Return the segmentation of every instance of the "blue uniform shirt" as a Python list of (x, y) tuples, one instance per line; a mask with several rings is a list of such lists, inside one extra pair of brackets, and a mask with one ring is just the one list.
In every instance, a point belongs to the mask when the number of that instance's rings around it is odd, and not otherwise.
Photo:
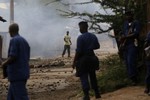
[(127, 44), (134, 44), (134, 39), (138, 37), (139, 36), (140, 28), (140, 23), (136, 20), (130, 24), (132, 25), (130, 26), (128, 21), (126, 21), (125, 20), (123, 29), (123, 33), (126, 37), (128, 34), (128, 32), (131, 26), (132, 29), (132, 33), (130, 34), (134, 34), (134, 38), (131, 38), (127, 40)]
[(25, 39), (19, 35), (17, 35), (13, 37), (10, 41), (8, 53), (8, 56), (11, 56), (16, 58), (16, 60), (8, 65), (7, 72), (8, 70), (8, 80), (11, 81), (16, 81), (25, 80), (29, 78), (29, 65), (30, 53), (30, 49), (29, 45)]
[(87, 32), (85, 33), (84, 33), (78, 37), (77, 42), (77, 47), (76, 52), (85, 53), (87, 53), (99, 48), (100, 48), (100, 45), (97, 38), (94, 34)]
[(146, 41), (149, 43), (150, 43), (150, 31), (147, 35)]

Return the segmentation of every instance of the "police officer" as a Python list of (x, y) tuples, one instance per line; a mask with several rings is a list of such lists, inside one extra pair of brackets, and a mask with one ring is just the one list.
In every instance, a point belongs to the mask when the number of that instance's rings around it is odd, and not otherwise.
[(82, 87), (84, 95), (83, 100), (90, 100), (89, 93), (90, 87), (89, 78), (91, 83), (92, 89), (93, 89), (95, 93), (95, 97), (97, 98), (101, 98), (98, 87), (97, 82), (96, 75), (95, 71), (99, 69), (99, 63), (98, 59), (95, 54), (94, 51), (95, 50), (100, 48), (100, 45), (97, 38), (94, 34), (88, 32), (88, 26), (87, 22), (81, 21), (79, 24), (80, 32), (83, 34), (81, 35), (77, 38), (77, 46), (75, 55), (73, 63), (73, 68), (77, 67), (76, 68), (76, 72), (77, 71), (76, 75), (79, 77), (80, 77)]
[(138, 21), (136, 20), (134, 20), (133, 16), (133, 12), (131, 11), (127, 11), (125, 14), (126, 19), (123, 26), (123, 30), (122, 37), (121, 39), (123, 40), (121, 44), (121, 46), (125, 47), (124, 48), (123, 52), (125, 64), (126, 64), (128, 75), (131, 80), (134, 86), (135, 84), (136, 86), (137, 80), (137, 66), (136, 64), (138, 52), (138, 38), (140, 30), (140, 25)]
[(8, 80), (10, 83), (7, 98), (7, 100), (29, 100), (28, 96), (27, 95), (26, 84), (27, 80), (29, 77), (29, 64), (30, 52), (30, 48), (28, 43), (24, 38), (20, 36), (18, 32), (19, 32), (19, 28), (18, 24), (14, 23), (9, 26), (9, 30), (10, 36), (13, 38), (10, 41), (8, 53), (8, 58), (2, 63), (2, 67), (6, 69), (7, 69), (7, 74)]
[[(150, 45), (150, 31), (147, 35), (145, 45), (144, 44), (145, 52), (145, 63), (147, 68), (147, 72), (146, 76), (145, 80), (146, 78), (146, 87), (144, 92), (148, 94), (150, 97), (150, 53), (149, 55), (150, 51), (148, 51), (146, 51), (146, 48), (148, 50), (147, 47), (148, 49)], [(147, 55), (146, 52), (148, 53)], [(150, 49), (149, 49), (149, 50), (150, 50)]]

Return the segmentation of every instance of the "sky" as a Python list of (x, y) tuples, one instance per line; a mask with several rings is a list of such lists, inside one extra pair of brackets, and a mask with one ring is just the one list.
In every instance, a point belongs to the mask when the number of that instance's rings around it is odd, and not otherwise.
[[(85, 12), (94, 13), (95, 11), (99, 11), (104, 13), (104, 11), (100, 9), (100, 5), (93, 4), (81, 5), (73, 5), (73, 2), (74, 3), (79, 2), (79, 0), (69, 1), (71, 0), (60, 0), (60, 2), (55, 2), (48, 4), (50, 2), (46, 2), (49, 0), (13, 0), (15, 1), (14, 16), (14, 22), (18, 23), (20, 25), (20, 29), (19, 34), (23, 36), (29, 43), (31, 48), (31, 57), (51, 57), (56, 56), (61, 54), (63, 50), (63, 37), (66, 33), (66, 31), (69, 31), (71, 36), (72, 41), (72, 47), (71, 45), (72, 52), (75, 51), (76, 43), (77, 36), (81, 34), (80, 33), (78, 27), (78, 22), (82, 20), (75, 18), (65, 18), (61, 16), (60, 17), (60, 12), (56, 9), (67, 10), (72, 10), (81, 12)], [(5, 23), (0, 22), (0, 31), (2, 32), (6, 32), (8, 31), (10, 15), (9, 8), (9, 0), (1, 0), (0, 3), (0, 16), (4, 17), (4, 18), (9, 22)], [(107, 38), (107, 35), (98, 35), (101, 41), (104, 39), (108, 41), (108, 40), (112, 41), (112, 39)], [(72, 3), (72, 4), (72, 5), (63, 5), (68, 3)], [(86, 0), (80, 0), (81, 1), (88, 1)]]

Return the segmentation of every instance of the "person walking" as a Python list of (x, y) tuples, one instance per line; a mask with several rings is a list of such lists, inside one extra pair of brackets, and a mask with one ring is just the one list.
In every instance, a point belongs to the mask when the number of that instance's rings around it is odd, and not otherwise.
[(71, 38), (69, 35), (69, 31), (67, 31), (66, 35), (64, 37), (64, 49), (62, 55), (63, 58), (67, 49), (68, 55), (69, 58), (70, 56), (70, 46), (72, 45)]
[(2, 63), (2, 68), (6, 69), (7, 73), (7, 77), (6, 75), (5, 78), (8, 77), (8, 80), (10, 83), (8, 91), (7, 100), (29, 100), (26, 87), (27, 80), (28, 80), (30, 75), (29, 74), (30, 69), (29, 67), (30, 51), (30, 47), (28, 43), (23, 37), (19, 35), (19, 25), (16, 23), (14, 23), (9, 26), (9, 32), (11, 37), (12, 37), (10, 41), (8, 53), (8, 58), (3, 62)]
[(77, 39), (77, 45), (74, 59), (72, 67), (74, 68), (72, 69), (76, 68), (76, 76), (79, 77), (80, 77), (82, 87), (84, 95), (83, 100), (90, 100), (89, 92), (90, 88), (90, 83), (95, 93), (95, 97), (97, 98), (101, 98), (101, 96), (99, 92), (99, 88), (97, 82), (96, 74), (96, 70), (99, 70), (99, 61), (97, 57), (93, 51), (100, 48), (100, 45), (97, 38), (94, 34), (88, 32), (88, 23), (83, 21), (82, 20), (79, 24), (80, 31), (82, 34)]
[(136, 20), (134, 20), (133, 16), (134, 16), (132, 11), (127, 11), (125, 14), (126, 19), (123, 26), (122, 38), (121, 36), (122, 41), (121, 42), (123, 43), (120, 43), (120, 50), (122, 47), (123, 51), (123, 58), (125, 62), (125, 64), (127, 68), (128, 77), (131, 79), (133, 85), (136, 85), (137, 83), (137, 63), (136, 65), (138, 54), (138, 38), (140, 31), (140, 25), (138, 21)]

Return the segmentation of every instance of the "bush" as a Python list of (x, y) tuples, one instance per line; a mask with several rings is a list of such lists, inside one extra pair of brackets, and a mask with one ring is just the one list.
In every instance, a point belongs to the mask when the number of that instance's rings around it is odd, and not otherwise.
[(108, 57), (107, 58), (102, 60), (101, 63), (101, 70), (99, 74), (98, 75), (98, 83), (100, 87), (100, 91), (103, 93), (110, 92), (115, 90), (126, 86), (130, 84), (131, 83), (127, 76), (126, 68), (123, 63), (124, 62), (120, 61), (120, 59), (118, 55), (112, 55)]

